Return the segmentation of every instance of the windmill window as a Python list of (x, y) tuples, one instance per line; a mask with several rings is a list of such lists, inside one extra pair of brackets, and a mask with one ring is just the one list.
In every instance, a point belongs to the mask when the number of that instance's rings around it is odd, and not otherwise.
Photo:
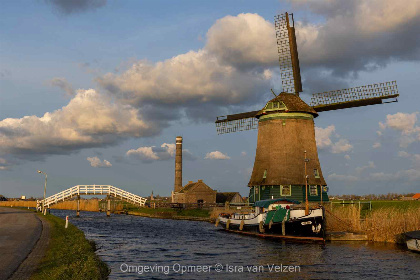
[(284, 103), (283, 102), (279, 102), (279, 109), (284, 110), (286, 109), (286, 107)]
[(318, 190), (316, 185), (311, 185), (310, 188), (310, 196), (317, 196), (318, 194)]
[(319, 172), (318, 169), (314, 169), (314, 174), (315, 178), (320, 178)]
[(264, 170), (263, 179), (266, 179), (267, 175), (267, 169)]
[(280, 186), (281, 192), (281, 196), (291, 196), (291, 185), (288, 185), (284, 186)]
[(283, 110), (287, 109), (284, 103), (282, 102), (278, 102), (279, 101), (275, 102), (271, 102), (267, 103), (264, 109), (267, 110)]

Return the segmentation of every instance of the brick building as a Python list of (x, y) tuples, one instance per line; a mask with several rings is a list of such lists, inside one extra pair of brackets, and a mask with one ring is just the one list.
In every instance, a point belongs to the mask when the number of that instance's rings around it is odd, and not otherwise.
[(189, 183), (185, 185), (182, 189), (177, 192), (172, 192), (172, 202), (177, 203), (216, 203), (216, 195), (217, 191), (213, 190), (206, 184), (201, 180), (196, 181), (198, 182), (189, 181)]

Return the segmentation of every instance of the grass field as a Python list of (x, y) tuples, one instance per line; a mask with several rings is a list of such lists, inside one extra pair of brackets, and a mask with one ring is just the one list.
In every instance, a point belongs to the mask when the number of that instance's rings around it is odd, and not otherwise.
[(65, 229), (65, 220), (52, 215), (41, 216), (47, 219), (51, 226), (51, 236), (50, 243), (45, 256), (41, 262), (38, 268), (31, 278), (32, 280), (57, 279), (65, 280), (70, 279), (82, 280), (87, 279), (107, 279), (109, 272), (107, 265), (99, 259), (95, 252), (95, 244), (86, 239), (83, 232), (70, 223), (67, 229)]
[(383, 208), (396, 208), (404, 210), (405, 209), (420, 208), (420, 201), (416, 200), (418, 201), (372, 201), (372, 210), (375, 210)]

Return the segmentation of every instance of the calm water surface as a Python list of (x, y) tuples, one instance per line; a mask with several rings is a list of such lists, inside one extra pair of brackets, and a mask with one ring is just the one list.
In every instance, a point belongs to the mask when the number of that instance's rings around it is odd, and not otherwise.
[[(343, 243), (328, 243), (324, 246), (317, 244), (294, 243), (268, 240), (228, 233), (216, 228), (211, 224), (204, 222), (156, 219), (124, 215), (113, 215), (107, 218), (105, 213), (81, 212), (81, 218), (75, 218), (75, 211), (51, 210), (52, 214), (61, 217), (69, 216), (71, 222), (85, 232), (86, 238), (96, 241), (98, 249), (97, 253), (111, 268), (110, 279), (420, 279), (420, 255), (392, 245), (374, 245), (363, 242)], [(278, 267), (276, 272), (273, 265)]]

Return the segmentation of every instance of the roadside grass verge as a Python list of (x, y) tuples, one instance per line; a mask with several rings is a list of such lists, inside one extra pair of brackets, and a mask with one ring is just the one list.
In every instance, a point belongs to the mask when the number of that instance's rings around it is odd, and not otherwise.
[(96, 248), (94, 242), (86, 239), (84, 233), (75, 226), (69, 223), (68, 228), (65, 230), (65, 221), (53, 215), (41, 216), (47, 219), (51, 226), (50, 233), (50, 242), (46, 254), (31, 278), (33, 280), (56, 279), (60, 279), (64, 280), (69, 279), (81, 280), (88, 279), (106, 279), (110, 271), (106, 264), (95, 254)]

